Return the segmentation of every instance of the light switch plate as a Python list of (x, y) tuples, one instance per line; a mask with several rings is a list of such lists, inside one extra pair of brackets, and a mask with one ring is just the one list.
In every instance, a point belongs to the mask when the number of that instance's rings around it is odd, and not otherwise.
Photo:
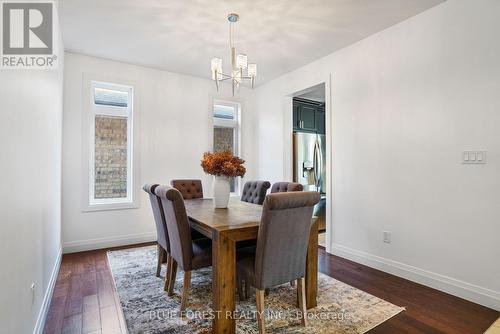
[(464, 151), (462, 154), (462, 163), (465, 164), (485, 164), (487, 163), (486, 158), (486, 151)]

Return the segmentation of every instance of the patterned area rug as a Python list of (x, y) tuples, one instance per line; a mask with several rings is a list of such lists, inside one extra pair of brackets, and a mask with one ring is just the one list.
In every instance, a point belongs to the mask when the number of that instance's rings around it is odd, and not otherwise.
[[(116, 285), (129, 333), (194, 333), (198, 334), (211, 333), (211, 320), (214, 315), (211, 311), (211, 268), (193, 271), (190, 295), (186, 312), (182, 317), (178, 314), (183, 275), (182, 271), (178, 272), (174, 291), (175, 295), (169, 298), (163, 290), (165, 270), (163, 267), (161, 279), (155, 276), (156, 266), (156, 246), (142, 247), (108, 252), (109, 262)], [(320, 273), (318, 283), (318, 306), (308, 312), (308, 327), (301, 327), (300, 322), (300, 313), (296, 305), (296, 289), (287, 284), (271, 289), (270, 295), (265, 298), (266, 318), (266, 333), (363, 333), (394, 316), (404, 309)], [(251, 290), (252, 297), (244, 302), (237, 301), (236, 317), (237, 321), (237, 333), (258, 333), (255, 311), (255, 296)]]

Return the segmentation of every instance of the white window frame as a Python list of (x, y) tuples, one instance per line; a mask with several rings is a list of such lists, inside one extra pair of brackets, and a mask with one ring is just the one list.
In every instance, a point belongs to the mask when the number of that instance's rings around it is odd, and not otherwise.
[[(84, 89), (88, 95), (88, 99), (84, 99), (88, 105), (87, 130), (88, 140), (84, 140), (88, 145), (88, 149), (83, 151), (87, 154), (87, 175), (85, 184), (86, 192), (85, 201), (83, 211), (94, 211), (137, 208), (135, 197), (134, 185), (135, 179), (134, 174), (136, 174), (134, 160), (134, 88), (132, 85), (115, 83), (108, 80), (96, 80), (88, 78)], [(95, 118), (98, 116), (122, 117), (127, 119), (127, 197), (123, 198), (111, 198), (95, 199)], [(100, 88), (120, 91), (128, 93), (128, 100), (127, 107), (109, 106), (95, 104), (94, 93), (96, 88)]]
[[(212, 106), (212, 112), (213, 124), (212, 131), (217, 127), (228, 128), (232, 128), (233, 130), (234, 145), (233, 150), (235, 156), (241, 156), (241, 148), (240, 144), (241, 140), (241, 103), (237, 102), (214, 99)], [(219, 118), (215, 117), (213, 113), (215, 105), (221, 105), (231, 107), (235, 109), (235, 114), (233, 119), (227, 119)], [(231, 196), (239, 196), (241, 189), (241, 177), (235, 178), (236, 183), (235, 192), (231, 192)], [(213, 140), (214, 136), (212, 133), (212, 149), (213, 151), (214, 144)]]

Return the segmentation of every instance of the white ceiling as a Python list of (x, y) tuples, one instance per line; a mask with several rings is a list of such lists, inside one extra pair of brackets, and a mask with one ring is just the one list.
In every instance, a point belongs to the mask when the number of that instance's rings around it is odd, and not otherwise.
[(228, 32), (227, 14), (233, 11), (241, 15), (237, 28), (237, 51), (247, 54), (249, 61), (258, 63), (258, 74), (257, 83), (263, 83), (326, 55), (417, 14), (445, 0), (140, 0), (62, 0), (61, 5), (61, 23), (65, 47), (69, 51), (208, 78), (210, 77), (210, 60), (214, 55), (224, 58), (224, 68), (229, 67)]

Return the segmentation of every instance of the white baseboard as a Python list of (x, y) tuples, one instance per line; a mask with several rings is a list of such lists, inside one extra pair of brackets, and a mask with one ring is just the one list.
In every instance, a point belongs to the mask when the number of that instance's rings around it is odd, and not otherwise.
[(71, 253), (104, 248), (120, 246), (131, 244), (142, 243), (147, 242), (156, 241), (156, 233), (152, 232), (147, 233), (134, 234), (126, 235), (122, 235), (110, 237), (91, 239), (74, 241), (64, 242), (63, 245), (63, 253)]
[(42, 303), (33, 332), (33, 334), (42, 334), (43, 332), (50, 305), (53, 293), (56, 283), (62, 259), (62, 248), (60, 248), (54, 265), (48, 285), (44, 295)]
[(476, 303), (496, 310), (500, 310), (500, 292), (488, 289), (436, 273), (395, 261), (337, 244), (333, 243), (331, 247), (332, 254), (351, 260), (376, 269), (392, 274), (453, 295)]

